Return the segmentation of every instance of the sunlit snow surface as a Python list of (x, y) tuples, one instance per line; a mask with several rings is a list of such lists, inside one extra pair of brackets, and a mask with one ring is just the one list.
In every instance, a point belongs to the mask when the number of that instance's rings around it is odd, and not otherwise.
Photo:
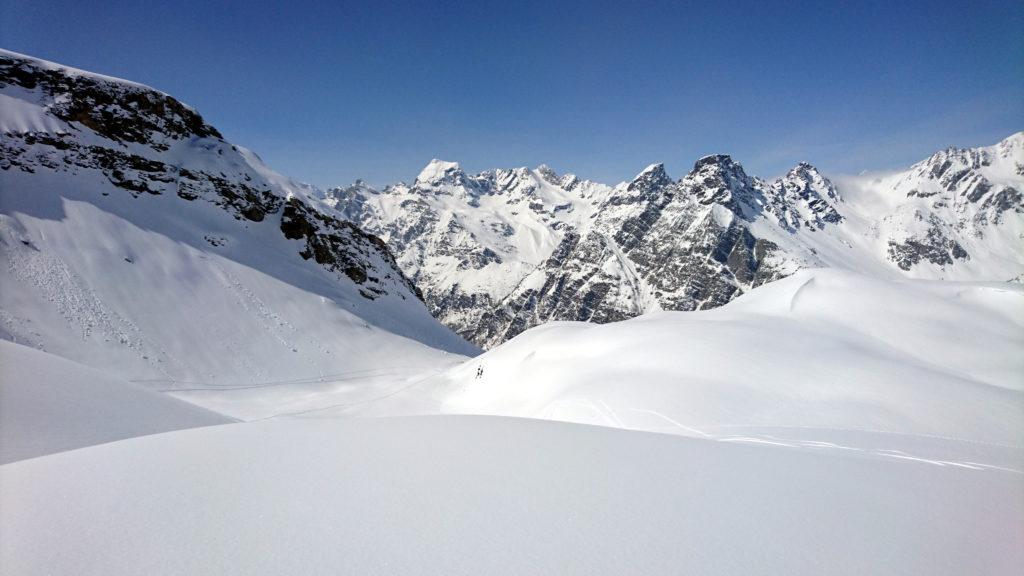
[(114, 378), (102, 372), (51, 354), (0, 339), (0, 464), (67, 450), (149, 434), (232, 422), (232, 419), (128, 382)]
[(426, 417), (422, 418), (279, 421), (218, 426), (124, 441), (1, 466), (0, 562), (10, 574), (786, 574), (1015, 574), (1022, 563), (1021, 528), (1024, 500), (1020, 474), (873, 457), (856, 452), (728, 443), (561, 423), (490, 417)]

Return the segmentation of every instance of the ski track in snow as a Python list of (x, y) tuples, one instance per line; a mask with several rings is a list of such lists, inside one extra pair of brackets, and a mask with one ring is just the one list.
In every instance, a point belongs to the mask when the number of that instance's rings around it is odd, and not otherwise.
[[(544, 420), (552, 419), (556, 411), (562, 408), (584, 408), (596, 414), (609, 427), (631, 430), (654, 432), (666, 429), (682, 430), (697, 437), (719, 442), (748, 443), (793, 448), (806, 448), (822, 450), (838, 450), (862, 453), (867, 455), (912, 461), (939, 466), (952, 466), (975, 470), (996, 470), (1024, 475), (1024, 470), (971, 461), (917, 456), (901, 450), (884, 448), (864, 448), (820, 440), (798, 439), (782, 439), (769, 435), (715, 435), (692, 426), (683, 424), (659, 411), (647, 408), (630, 407), (625, 411), (652, 415), (670, 424), (670, 427), (632, 426), (625, 423), (608, 403), (602, 400), (593, 401), (585, 398), (578, 400), (560, 400), (549, 404), (537, 414), (537, 418)], [(713, 425), (712, 428), (773, 428), (809, 431), (851, 432), (881, 434), (903, 437), (956, 442), (1024, 451), (1024, 446), (936, 435), (906, 433), (860, 428), (843, 428), (819, 426), (792, 426), (770, 425), (763, 426), (741, 425)]]

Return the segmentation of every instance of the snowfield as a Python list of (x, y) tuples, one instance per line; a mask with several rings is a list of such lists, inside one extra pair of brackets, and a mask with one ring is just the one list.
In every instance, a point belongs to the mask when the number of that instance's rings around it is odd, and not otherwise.
[(1, 466), (0, 564), (11, 574), (666, 574), (1015, 574), (1024, 560), (1021, 526), (1024, 504), (1020, 474), (879, 458), (851, 452), (733, 444), (572, 424), (489, 417), (428, 417), (391, 419), (293, 420), (219, 426), (134, 439)]
[[(447, 373), (456, 390), (445, 402), (444, 411), (538, 417), (701, 436), (741, 427), (804, 427), (862, 429), (1017, 443), (1024, 437), (1024, 327), (1024, 288), (1015, 284), (877, 280), (842, 270), (809, 270), (762, 287), (719, 309), (696, 312), (661, 312), (613, 324), (551, 323), (531, 330)], [(483, 367), (484, 378), (475, 380), (476, 368)]]
[(124, 381), (120, 381), (102, 372), (62, 358), (0, 339), (0, 464), (112, 441), (175, 430), (233, 422), (232, 419)]

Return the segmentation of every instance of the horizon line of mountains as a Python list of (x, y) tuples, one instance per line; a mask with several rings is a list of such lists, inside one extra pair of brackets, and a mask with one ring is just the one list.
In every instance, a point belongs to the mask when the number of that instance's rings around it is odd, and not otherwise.
[[(720, 306), (751, 289), (809, 267), (843, 267), (878, 276), (964, 280), (1019, 281), (1024, 277), (1024, 131), (986, 148), (947, 148), (901, 172), (848, 178), (839, 187), (805, 161), (771, 182), (748, 175), (740, 164), (724, 153), (699, 158), (690, 172), (674, 181), (661, 163), (648, 166), (631, 181), (611, 186), (556, 173), (548, 167), (488, 170), (471, 176), (454, 162), (431, 161), (412, 184), (401, 183), (378, 190), (362, 182), (322, 191), (271, 172), (254, 154), (229, 143), (197, 113), (166, 94), (138, 84), (78, 71), (15, 53), (0, 51), (0, 87), (16, 105), (5, 111), (0, 169), (37, 179), (51, 172), (67, 179), (93, 174), (126, 198), (169, 195), (180, 197), (183, 214), (199, 203), (227, 211), (244, 227), (276, 223), (283, 247), (298, 241), (294, 255), (329, 272), (336, 282), (353, 282), (362, 298), (387, 306), (391, 295), (421, 297), (434, 317), (468, 341), (487, 349), (541, 323), (560, 320), (611, 322), (661, 310), (701, 310)], [(224, 238), (211, 233), (194, 240), (206, 250), (223, 250)]]
[(718, 154), (698, 158), (689, 174), (673, 181), (662, 164), (651, 164), (630, 181), (611, 186), (556, 173), (548, 167), (487, 170), (470, 176), (455, 162), (431, 160), (412, 184), (401, 183), (378, 190), (361, 182), (320, 192), (320, 198), (363, 228), (383, 238), (396, 254), (398, 263), (423, 292), (433, 314), (465, 338), (488, 349), (537, 324), (553, 320), (611, 322), (658, 310), (699, 310), (720, 306), (750, 289), (807, 267), (842, 266), (881, 275), (955, 279), (1020, 280), (1022, 271), (1020, 220), (1024, 179), (1024, 133), (1017, 133), (993, 146), (973, 149), (947, 148), (903, 171), (848, 179), (853, 189), (844, 192), (808, 162), (801, 162), (784, 175), (769, 182), (749, 175), (730, 155)]

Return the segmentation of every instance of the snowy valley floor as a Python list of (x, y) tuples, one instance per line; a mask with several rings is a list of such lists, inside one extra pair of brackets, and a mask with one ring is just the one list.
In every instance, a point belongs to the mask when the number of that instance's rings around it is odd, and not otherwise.
[(1012, 574), (1024, 561), (1019, 541), (1024, 501), (1019, 472), (896, 460), (850, 451), (726, 443), (581, 425), (495, 417), (446, 416), (340, 420), (293, 420), (209, 427), (127, 440), (2, 466), (2, 561), (8, 574), (111, 574), (335, 574)]
[(334, 374), (245, 383), (134, 382), (17, 344), (1, 342), (0, 471), (0, 568), (11, 574), (265, 573), (432, 574), (1016, 574), (1024, 560), (1024, 288), (1010, 284), (884, 281), (836, 270), (814, 270), (763, 287), (720, 309), (694, 313), (659, 313), (608, 326), (557, 322), (537, 328), (472, 360), (451, 354)]

